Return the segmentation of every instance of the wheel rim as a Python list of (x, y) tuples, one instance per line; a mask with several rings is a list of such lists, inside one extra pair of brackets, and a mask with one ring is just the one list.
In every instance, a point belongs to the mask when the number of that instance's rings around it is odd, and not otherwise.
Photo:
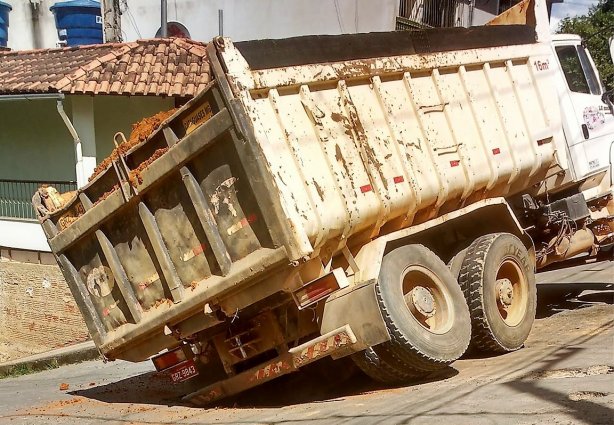
[(495, 285), (494, 288), (498, 311), (501, 318), (508, 326), (517, 326), (522, 320), (526, 312), (528, 296), (528, 283), (521, 266), (512, 258), (508, 258), (503, 260), (497, 272)]
[(419, 265), (415, 265), (406, 269), (401, 278), (402, 289), (405, 302), (412, 316), (417, 323), (426, 330), (434, 334), (443, 334), (449, 331), (453, 324), (453, 305), (445, 284), (437, 275), (427, 268)]

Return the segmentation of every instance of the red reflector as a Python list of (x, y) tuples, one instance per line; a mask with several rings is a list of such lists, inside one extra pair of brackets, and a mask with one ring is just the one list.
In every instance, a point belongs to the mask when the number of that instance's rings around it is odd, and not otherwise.
[(544, 138), (546, 139), (541, 139), (537, 141), (538, 146), (542, 146), (543, 145), (551, 142), (552, 138)]
[(187, 360), (186, 355), (181, 347), (176, 349), (160, 355), (151, 359), (157, 371), (162, 371), (174, 366)]
[(194, 256), (197, 256), (204, 252), (206, 248), (206, 244), (202, 244), (192, 249)]
[(361, 192), (364, 193), (368, 192), (372, 190), (372, 186), (369, 184), (360, 187)]
[(293, 293), (294, 298), (300, 310), (305, 308), (323, 299), (340, 288), (340, 287), (333, 272), (332, 272), (306, 284)]
[(455, 167), (459, 165), (460, 164), (460, 160), (452, 160), (454, 161), (450, 161), (450, 165), (451, 167)]
[(500, 149), (498, 148), (496, 148), (492, 150), (493, 154), (493, 155), (497, 155), (500, 154)]
[(404, 177), (402, 176), (397, 176), (393, 178), (394, 183), (396, 183), (396, 184), (404, 182)]

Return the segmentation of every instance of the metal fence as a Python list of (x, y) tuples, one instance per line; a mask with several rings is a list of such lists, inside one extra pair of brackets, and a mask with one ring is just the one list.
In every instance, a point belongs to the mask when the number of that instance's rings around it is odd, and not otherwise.
[(397, 17), (396, 30), (408, 30), (435, 27), (466, 27), (470, 25), (471, 14), (473, 6), (473, 0), (400, 0), (399, 16)]
[(73, 181), (45, 181), (23, 180), (4, 180), (0, 179), (0, 217), (4, 217), (24, 219), (36, 219), (36, 215), (31, 203), (32, 196), (38, 188), (44, 185), (52, 185), (61, 193), (76, 190), (78, 185)]

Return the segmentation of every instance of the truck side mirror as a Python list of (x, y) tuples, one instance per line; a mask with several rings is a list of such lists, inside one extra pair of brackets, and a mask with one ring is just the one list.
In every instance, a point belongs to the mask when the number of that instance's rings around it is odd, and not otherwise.
[(609, 46), (611, 58), (611, 59), (614, 64), (614, 36), (611, 36), (609, 39)]

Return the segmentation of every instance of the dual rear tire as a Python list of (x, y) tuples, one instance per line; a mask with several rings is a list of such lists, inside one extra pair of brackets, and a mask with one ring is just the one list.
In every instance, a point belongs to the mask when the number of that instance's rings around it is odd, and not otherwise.
[(397, 248), (384, 256), (378, 282), (375, 288), (378, 303), (391, 339), (352, 356), (360, 369), (375, 380), (388, 384), (402, 384), (444, 368), (463, 355), (470, 345), (472, 350), (499, 353), (516, 350), (522, 346), (530, 331), (535, 317), (536, 305), (536, 289), (532, 262), (525, 247), (518, 238), (510, 234), (498, 233), (480, 237), (450, 261), (450, 269), (433, 252), (420, 245), (410, 245)]
[(468, 304), (471, 317), (472, 333), (471, 350), (494, 353), (503, 353), (513, 351), (522, 347), (530, 332), (535, 318), (537, 301), (535, 278), (532, 261), (525, 246), (516, 236), (505, 233), (497, 233), (483, 236), (474, 241), (466, 250), (458, 276), (458, 281)]

